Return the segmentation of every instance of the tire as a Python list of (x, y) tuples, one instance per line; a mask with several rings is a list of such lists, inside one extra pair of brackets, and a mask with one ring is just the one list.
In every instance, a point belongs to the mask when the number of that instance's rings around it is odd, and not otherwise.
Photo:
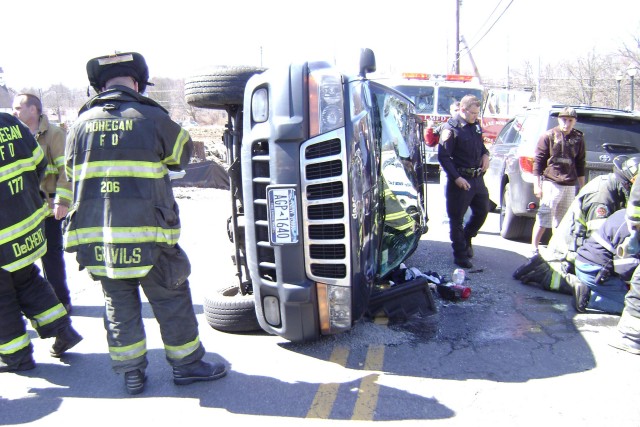
[(229, 106), (240, 106), (243, 104), (245, 87), (249, 78), (256, 74), (263, 72), (265, 68), (249, 66), (222, 66), (216, 68), (209, 73), (193, 76), (185, 80), (185, 99), (188, 104), (195, 107), (214, 109), (225, 109)]
[(532, 222), (531, 218), (516, 216), (513, 212), (511, 206), (510, 184), (508, 182), (503, 189), (500, 213), (500, 233), (501, 237), (511, 240), (530, 238), (532, 230)]
[(205, 296), (204, 307), (204, 311), (207, 322), (214, 329), (226, 332), (249, 332), (261, 330), (255, 310), (255, 301), (253, 295), (242, 295), (239, 291), (238, 285), (216, 290), (208, 296)]

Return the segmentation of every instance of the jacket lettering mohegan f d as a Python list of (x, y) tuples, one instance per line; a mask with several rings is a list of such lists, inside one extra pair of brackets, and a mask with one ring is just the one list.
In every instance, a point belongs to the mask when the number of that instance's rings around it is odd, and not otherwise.
[(167, 171), (184, 169), (189, 162), (193, 149), (193, 144), (187, 131), (174, 122), (160, 105), (128, 88), (117, 86), (91, 99), (81, 110), (81, 114), (67, 136), (66, 159), (67, 177), (73, 182), (74, 200), (65, 225), (65, 250), (77, 253), (78, 263), (96, 277), (123, 278), (145, 277), (153, 265), (156, 245), (174, 246), (177, 242), (180, 234), (179, 214)]

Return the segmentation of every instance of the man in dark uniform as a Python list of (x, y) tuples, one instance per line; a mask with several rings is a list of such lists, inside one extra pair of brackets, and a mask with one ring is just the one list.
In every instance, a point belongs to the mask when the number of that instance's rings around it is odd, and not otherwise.
[[(441, 133), (438, 151), (438, 159), (447, 176), (446, 199), (446, 207), (448, 216), (450, 220), (450, 237), (452, 244), (454, 259), (454, 263), (463, 268), (471, 268), (472, 264), (470, 260), (473, 256), (472, 240), (484, 223), (490, 209), (489, 194), (484, 182), (483, 175), (489, 167), (489, 153), (483, 142), (482, 131), (478, 117), (480, 110), (480, 100), (474, 96), (466, 95), (460, 102), (460, 109), (457, 115), (448, 120)], [(466, 224), (463, 223), (464, 215), (468, 208), (471, 208), (471, 215)]]
[(149, 71), (142, 55), (132, 52), (94, 58), (87, 63), (87, 72), (90, 84), (99, 93), (83, 107), (68, 136), (66, 151), (67, 176), (74, 181), (73, 204), (65, 225), (65, 250), (77, 253), (78, 264), (85, 268), (93, 279), (101, 281), (106, 303), (105, 325), (113, 370), (123, 375), (128, 393), (137, 394), (143, 391), (148, 363), (146, 339), (142, 315), (141, 287), (147, 297), (159, 324), (167, 361), (172, 366), (174, 383), (180, 385), (219, 379), (227, 373), (224, 363), (209, 363), (202, 361), (205, 351), (199, 337), (197, 320), (193, 307), (188, 278), (191, 268), (187, 255), (178, 244), (180, 229), (179, 212), (170, 183), (169, 170), (185, 169), (194, 147), (189, 134), (171, 119), (167, 111), (156, 102), (142, 95), (148, 83)]

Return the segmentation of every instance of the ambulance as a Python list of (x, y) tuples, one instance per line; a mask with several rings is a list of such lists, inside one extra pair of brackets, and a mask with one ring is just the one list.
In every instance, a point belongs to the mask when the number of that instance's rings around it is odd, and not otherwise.
[(439, 175), (439, 164), (437, 156), (437, 141), (428, 143), (435, 140), (429, 136), (437, 126), (450, 118), (450, 107), (454, 102), (458, 102), (466, 95), (475, 95), (478, 99), (483, 100), (484, 89), (478, 78), (470, 75), (449, 74), (403, 73), (400, 79), (390, 86), (401, 92), (415, 103), (417, 112), (427, 124), (425, 138), (427, 142), (426, 155), (426, 164), (429, 175)]

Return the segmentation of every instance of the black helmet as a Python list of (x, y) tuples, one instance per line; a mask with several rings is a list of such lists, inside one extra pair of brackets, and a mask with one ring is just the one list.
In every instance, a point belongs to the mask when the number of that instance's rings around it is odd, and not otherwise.
[(145, 59), (141, 54), (134, 52), (118, 53), (94, 58), (88, 61), (86, 66), (88, 78), (91, 85), (98, 94), (107, 81), (115, 77), (128, 76), (132, 77), (138, 84), (138, 89), (139, 93), (144, 93), (147, 85), (153, 85), (148, 82), (149, 78), (149, 71)]
[(620, 155), (614, 158), (613, 162), (614, 166), (614, 173), (621, 178), (625, 182), (632, 184), (635, 180), (637, 175), (640, 170), (640, 154), (635, 156)]

